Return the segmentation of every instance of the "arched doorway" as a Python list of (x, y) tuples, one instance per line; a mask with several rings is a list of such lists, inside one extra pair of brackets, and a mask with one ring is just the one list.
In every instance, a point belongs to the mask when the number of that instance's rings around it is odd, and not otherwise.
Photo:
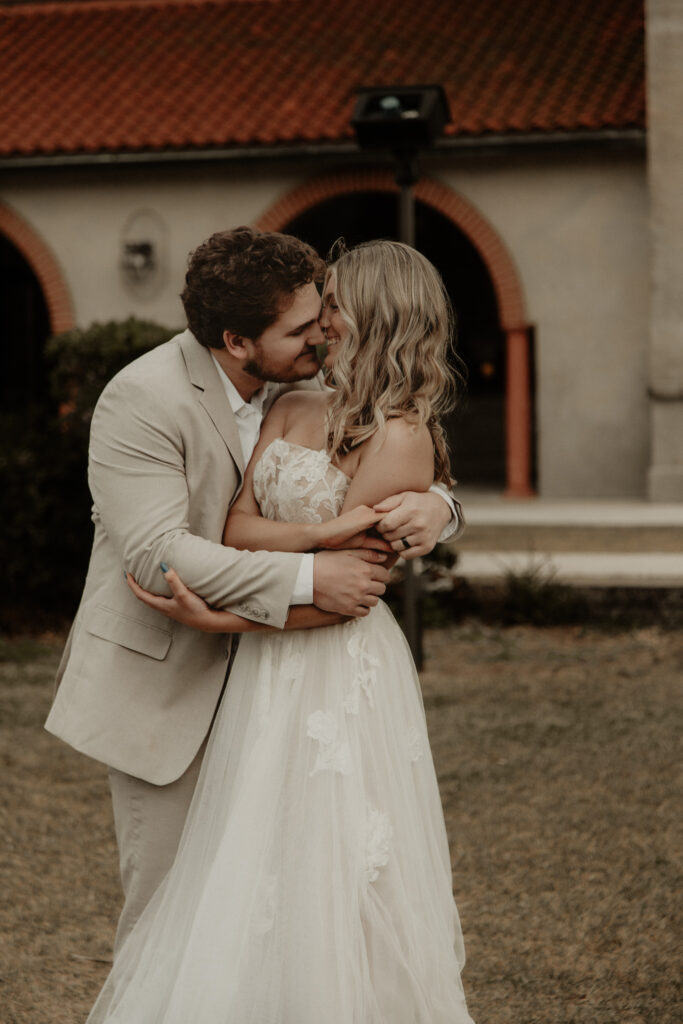
[[(475, 247), (457, 226), (432, 207), (418, 200), (416, 206), (416, 245), (437, 267), (442, 275), (457, 314), (457, 351), (468, 370), (467, 391), (462, 404), (448, 423), (454, 473), (461, 484), (503, 489), (505, 482), (505, 338), (500, 328), (497, 302), (493, 285), (485, 264)], [(397, 238), (397, 197), (391, 193), (366, 191), (334, 196), (305, 211), (285, 225), (282, 229), (305, 239), (324, 255), (341, 234), (350, 247), (371, 238)]]
[(74, 323), (73, 308), (70, 294), (60, 268), (49, 248), (27, 221), (6, 204), (0, 203), (0, 360), (0, 408), (4, 411), (29, 409), (32, 404), (43, 405), (47, 398), (47, 376), (43, 356), (44, 343), (49, 336), (70, 329)]
[[(460, 321), (458, 349), (468, 366), (470, 378), (468, 398), (449, 426), (455, 449), (455, 470), (461, 483), (504, 490), (512, 498), (532, 495), (532, 391), (529, 332), (517, 270), (500, 237), (476, 209), (461, 195), (434, 180), (421, 179), (415, 187), (417, 244), (442, 272)], [(258, 219), (257, 226), (264, 230), (287, 230), (305, 237), (323, 253), (342, 232), (349, 245), (373, 237), (396, 237), (398, 219), (397, 186), (388, 171), (362, 168), (313, 180), (289, 192)]]
[(39, 282), (29, 263), (8, 238), (0, 234), (0, 406), (4, 412), (19, 412), (35, 405), (43, 405), (48, 399), (47, 377), (43, 354), (44, 345), (50, 333), (50, 320), (47, 305)]

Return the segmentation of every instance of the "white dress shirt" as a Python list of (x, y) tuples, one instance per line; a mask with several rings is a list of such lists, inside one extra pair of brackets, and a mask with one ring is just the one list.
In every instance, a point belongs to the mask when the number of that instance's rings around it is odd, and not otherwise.
[[(270, 385), (266, 384), (252, 396), (250, 402), (245, 402), (216, 358), (211, 355), (222, 382), (231, 408), (234, 413), (241, 443), (244, 465), (248, 464), (258, 441), (263, 417), (263, 406)], [(313, 603), (313, 575), (314, 555), (309, 553), (303, 556), (291, 600), (292, 605)], [(430, 489), (446, 502), (451, 510), (451, 520), (446, 525), (439, 538), (440, 543), (449, 539), (460, 526), (460, 521), (454, 500), (445, 488), (439, 485), (433, 485)]]

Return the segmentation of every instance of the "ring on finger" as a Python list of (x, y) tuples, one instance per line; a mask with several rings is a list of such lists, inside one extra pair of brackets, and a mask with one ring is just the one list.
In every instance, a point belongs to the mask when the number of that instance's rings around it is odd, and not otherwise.
[(411, 545), (407, 538), (405, 537), (400, 538), (400, 539), (403, 546), (406, 550), (410, 549)]

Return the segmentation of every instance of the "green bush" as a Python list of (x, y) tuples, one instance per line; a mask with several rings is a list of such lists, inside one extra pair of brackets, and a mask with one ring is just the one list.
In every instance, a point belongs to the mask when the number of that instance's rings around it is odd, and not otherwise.
[(134, 359), (169, 339), (177, 332), (154, 323), (132, 317), (124, 321), (97, 322), (84, 329), (76, 328), (52, 337), (46, 347), (46, 357), (51, 365), (50, 380), (51, 392), (62, 408), (62, 419), (70, 433), (87, 437), (94, 407), (105, 385), (117, 372)]
[(40, 623), (44, 612), (62, 613), (66, 617), (74, 610), (84, 578), (92, 532), (89, 520), (90, 501), (86, 478), (85, 454), (81, 443), (76, 443), (61, 429), (56, 415), (39, 421), (17, 415), (3, 418), (0, 428), (0, 517), (3, 527), (0, 537), (0, 552), (5, 583), (1, 610), (3, 624), (21, 627), (23, 619), (29, 626), (34, 612)]
[(159, 325), (130, 318), (124, 322), (111, 322), (65, 332), (49, 340), (46, 350), (50, 366), (50, 385), (55, 404), (53, 409), (34, 408), (0, 417), (0, 553), (5, 585), (0, 606), (0, 625), (12, 629), (61, 622), (72, 616), (82, 589), (92, 541), (91, 500), (87, 485), (87, 451), (90, 422), (95, 403), (108, 380), (128, 362), (171, 337), (174, 332)]

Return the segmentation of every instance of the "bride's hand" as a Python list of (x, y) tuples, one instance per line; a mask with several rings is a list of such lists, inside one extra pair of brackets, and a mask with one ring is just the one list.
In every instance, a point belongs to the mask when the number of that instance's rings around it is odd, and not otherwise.
[(202, 598), (186, 587), (176, 572), (171, 568), (163, 575), (172, 592), (172, 598), (165, 597), (150, 593), (139, 586), (130, 573), (126, 573), (127, 582), (134, 595), (145, 604), (168, 617), (185, 625), (207, 632), (224, 632), (224, 627), (220, 628), (217, 618), (220, 613), (211, 609)]
[(339, 516), (320, 525), (319, 530), (319, 546), (328, 549), (366, 548), (371, 547), (378, 550), (392, 552), (391, 545), (376, 537), (369, 537), (366, 532), (378, 523), (384, 516), (365, 505), (361, 505)]

